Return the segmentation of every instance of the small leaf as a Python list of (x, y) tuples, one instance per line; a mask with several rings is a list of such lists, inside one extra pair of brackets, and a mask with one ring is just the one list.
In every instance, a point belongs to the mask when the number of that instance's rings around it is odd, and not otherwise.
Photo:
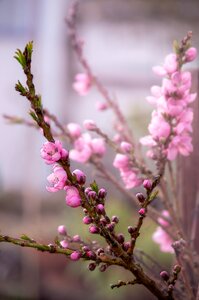
[(18, 81), (18, 82), (15, 86), (16, 91), (21, 92), (19, 93), (23, 96), (26, 96), (27, 92), (28, 92), (26, 88), (22, 85), (20, 81)]
[(90, 184), (90, 186), (94, 192), (95, 191), (97, 194), (99, 189), (99, 188), (95, 180), (94, 181), (94, 182)]
[(38, 119), (34, 111), (30, 110), (29, 113), (29, 114), (32, 118), (34, 121), (38, 122)]
[(18, 50), (17, 48), (17, 52), (16, 50), (14, 58), (20, 63), (23, 68), (24, 69), (26, 65), (26, 59), (24, 55), (19, 48)]
[(157, 189), (156, 191), (155, 191), (150, 195), (149, 202), (153, 201), (157, 196), (159, 192)]
[(176, 54), (179, 54), (180, 50), (180, 48), (179, 44), (177, 40), (174, 40), (173, 43), (173, 49)]
[(34, 240), (29, 237), (25, 234), (23, 234), (20, 238), (23, 240), (28, 241), (32, 243), (35, 242)]

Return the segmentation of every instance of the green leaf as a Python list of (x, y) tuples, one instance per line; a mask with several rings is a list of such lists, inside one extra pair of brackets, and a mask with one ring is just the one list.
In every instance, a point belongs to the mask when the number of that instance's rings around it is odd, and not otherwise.
[(38, 122), (38, 119), (34, 111), (30, 110), (29, 113), (29, 114), (32, 118), (34, 121)]
[(32, 243), (35, 242), (34, 240), (29, 237), (25, 234), (23, 234), (20, 238), (23, 240), (28, 241)]
[(179, 54), (180, 50), (180, 48), (179, 44), (177, 40), (174, 40), (173, 43), (173, 49), (176, 54)]
[(60, 242), (58, 236), (56, 236), (54, 240), (54, 243), (58, 246), (60, 246)]
[(25, 55), (20, 51), (22, 50), (18, 49), (17, 50), (15, 53), (15, 54), (14, 58), (20, 63), (23, 68), (24, 69), (26, 65), (26, 60)]
[(159, 192), (160, 191), (156, 190), (150, 195), (149, 202), (150, 202), (154, 200), (157, 196)]
[(18, 82), (15, 86), (16, 91), (21, 92), (19, 93), (23, 96), (26, 96), (27, 92), (28, 92), (26, 88), (22, 85), (20, 81), (18, 81)]
[(31, 61), (33, 49), (33, 41), (31, 41), (28, 43), (27, 44), (25, 48), (24, 53), (26, 56), (27, 61)]
[(99, 189), (99, 188), (95, 180), (94, 181), (94, 182), (90, 184), (90, 186), (94, 192), (95, 191), (97, 194)]

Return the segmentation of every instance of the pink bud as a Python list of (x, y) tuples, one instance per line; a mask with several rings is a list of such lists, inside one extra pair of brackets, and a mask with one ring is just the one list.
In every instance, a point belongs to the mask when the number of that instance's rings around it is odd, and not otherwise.
[(89, 90), (91, 86), (91, 80), (89, 76), (87, 74), (83, 73), (78, 73), (80, 74), (77, 74), (75, 78), (75, 82), (73, 83), (73, 87), (76, 92), (81, 96), (83, 96), (87, 95)]
[(99, 111), (103, 111), (107, 109), (108, 108), (108, 104), (104, 102), (103, 103), (101, 102), (97, 102), (96, 105), (96, 109)]
[(70, 256), (71, 260), (76, 261), (78, 261), (81, 257), (81, 253), (79, 251), (75, 251), (73, 252), (72, 252)]
[(103, 199), (103, 197), (104, 199), (107, 193), (107, 191), (103, 188), (101, 188), (98, 192), (98, 197)]
[(83, 124), (85, 128), (86, 129), (92, 131), (92, 130), (96, 130), (97, 128), (97, 127), (94, 121), (92, 120), (85, 120)]
[(139, 213), (141, 216), (145, 216), (146, 211), (145, 208), (141, 208), (139, 211)]
[(67, 234), (66, 227), (64, 225), (60, 225), (59, 227), (58, 225), (58, 233), (61, 235), (66, 236)]
[(92, 222), (92, 218), (88, 217), (90, 216), (85, 216), (83, 219), (83, 223), (86, 224), (91, 224)]
[(73, 242), (80, 242), (81, 240), (80, 236), (78, 235), (74, 235), (72, 239)]
[(148, 190), (150, 190), (152, 187), (152, 181), (148, 179), (145, 179), (143, 182), (143, 187)]
[(100, 214), (104, 214), (105, 210), (104, 209), (104, 205), (102, 204), (98, 204), (96, 208), (97, 213)]
[(96, 192), (92, 190), (93, 191), (88, 192), (88, 198), (92, 200), (95, 200), (97, 196)]
[(67, 248), (68, 246), (68, 242), (66, 240), (62, 240), (61, 242), (60, 240), (60, 244), (63, 248)]
[(124, 242), (123, 244), (123, 248), (126, 252), (130, 247), (130, 242)]
[(89, 232), (93, 234), (98, 234), (99, 232), (99, 228), (94, 225), (91, 225), (89, 228)]
[(195, 60), (195, 59), (197, 55), (197, 49), (193, 47), (189, 48), (185, 53), (185, 60), (186, 62), (190, 62), (194, 60)]
[(86, 176), (81, 170), (77, 169), (75, 170), (74, 170), (72, 174), (75, 175), (77, 182), (82, 185), (85, 184), (86, 180)]
[(66, 191), (66, 204), (71, 207), (76, 207), (81, 206), (81, 200), (78, 190), (73, 186), (67, 186), (64, 188)]
[(122, 151), (125, 153), (128, 153), (132, 151), (132, 145), (129, 143), (124, 141), (122, 142), (121, 142), (120, 146)]

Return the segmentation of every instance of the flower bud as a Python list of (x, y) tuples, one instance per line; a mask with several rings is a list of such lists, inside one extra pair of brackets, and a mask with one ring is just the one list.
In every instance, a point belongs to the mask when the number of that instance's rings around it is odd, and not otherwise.
[(168, 281), (169, 279), (169, 275), (167, 271), (162, 271), (160, 272), (160, 276), (164, 281)]
[(129, 251), (128, 250), (130, 247), (130, 242), (124, 242), (122, 246), (125, 251)]
[(112, 232), (114, 230), (115, 224), (116, 223), (111, 222), (113, 223), (111, 223), (106, 226), (109, 231)]
[(173, 269), (176, 273), (179, 273), (181, 270), (181, 266), (179, 265), (175, 265)]
[(61, 235), (66, 236), (67, 234), (66, 227), (63, 225), (59, 225), (57, 231), (58, 229), (58, 233)]
[(129, 143), (124, 141), (122, 142), (121, 142), (120, 146), (121, 150), (125, 153), (130, 153), (132, 149), (132, 145)]
[(83, 223), (86, 224), (91, 224), (93, 220), (92, 219), (91, 217), (87, 216), (86, 215), (83, 219)]
[(81, 240), (81, 239), (79, 235), (75, 235), (72, 237), (72, 241), (75, 242), (80, 242)]
[(144, 217), (146, 212), (146, 209), (145, 208), (141, 208), (139, 211), (139, 214)]
[(146, 190), (150, 190), (152, 187), (152, 181), (149, 179), (145, 179), (143, 182), (143, 186)]
[(195, 59), (197, 55), (197, 49), (193, 47), (189, 48), (185, 53), (185, 62), (190, 62), (194, 60), (195, 60)]
[(79, 251), (75, 251), (73, 252), (72, 252), (70, 256), (71, 260), (76, 261), (78, 261), (81, 257), (81, 253)]
[(113, 222), (117, 224), (118, 222), (119, 224), (119, 218), (116, 216), (112, 216), (112, 220), (111, 218), (112, 222)]
[(103, 188), (101, 188), (98, 192), (98, 197), (103, 199), (104, 198), (106, 197), (107, 191)]
[(104, 102), (97, 102), (96, 105), (96, 109), (100, 111), (103, 111), (107, 109), (108, 108), (108, 104)]
[(121, 233), (117, 235), (117, 239), (120, 244), (122, 244), (123, 243), (125, 239), (123, 234)]
[(137, 192), (136, 197), (140, 203), (143, 203), (145, 200), (145, 198), (143, 194), (142, 193), (138, 193)]
[(87, 187), (84, 192), (85, 192), (85, 193), (88, 197), (88, 193), (93, 190), (91, 188), (91, 187)]
[(128, 230), (129, 234), (135, 233), (134, 232), (134, 228), (132, 226), (128, 226)]
[(104, 214), (105, 212), (104, 205), (103, 204), (99, 204), (96, 206), (96, 210), (98, 214)]
[(95, 191), (92, 191), (88, 192), (88, 198), (92, 200), (95, 200), (97, 196), (96, 192)]
[(94, 225), (91, 225), (89, 228), (89, 232), (93, 234), (98, 234), (99, 232), (99, 228)]
[(102, 248), (98, 248), (96, 252), (99, 257), (101, 254), (104, 254), (104, 249)]
[(96, 254), (92, 251), (90, 250), (86, 253), (87, 257), (88, 257), (92, 260), (95, 260), (96, 258)]
[(91, 271), (94, 271), (96, 267), (96, 264), (95, 263), (91, 263), (88, 265), (88, 269)]
[(100, 266), (99, 269), (100, 272), (105, 272), (107, 268), (107, 265), (104, 264)]
[(72, 186), (67, 186), (64, 188), (66, 192), (66, 204), (71, 207), (75, 208), (79, 206), (81, 206), (81, 198), (79, 194), (79, 192), (76, 187)]
[(60, 244), (63, 248), (67, 248), (68, 246), (68, 242), (66, 240), (62, 240), (61, 242), (60, 240)]
[(87, 246), (83, 246), (82, 249), (82, 251), (86, 252), (90, 251), (90, 248)]
[(81, 170), (77, 169), (73, 171), (72, 174), (76, 177), (77, 183), (81, 185), (85, 184), (86, 180), (86, 176)]
[(97, 127), (94, 121), (92, 120), (85, 120), (83, 124), (85, 128), (86, 129), (92, 131), (92, 130), (96, 130), (97, 128)]

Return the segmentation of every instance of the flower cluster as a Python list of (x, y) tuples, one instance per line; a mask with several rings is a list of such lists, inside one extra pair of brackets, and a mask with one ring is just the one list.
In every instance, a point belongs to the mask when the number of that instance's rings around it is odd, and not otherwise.
[(152, 113), (152, 118), (148, 128), (150, 135), (144, 137), (140, 139), (141, 143), (150, 147), (150, 149), (147, 153), (148, 156), (156, 160), (164, 158), (170, 160), (174, 160), (179, 153), (187, 157), (193, 149), (192, 144), (192, 140), (190, 134), (192, 131), (193, 110), (188, 106), (196, 99), (196, 94), (192, 94), (190, 91), (191, 85), (191, 73), (186, 71), (181, 71), (181, 67), (184, 63), (189, 62), (195, 59), (197, 53), (195, 48), (189, 48), (182, 57), (176, 54), (169, 54), (165, 59), (163, 66), (158, 66), (153, 68), (154, 72), (160, 76), (163, 77), (162, 86), (153, 86), (151, 89), (152, 96), (147, 97), (148, 102), (154, 105), (156, 108)]
[[(82, 133), (81, 127), (78, 124), (74, 123), (69, 123), (67, 126), (70, 135), (73, 140), (73, 142), (74, 148), (70, 150), (70, 159), (81, 163), (85, 163), (94, 155), (98, 157), (102, 157), (104, 154), (106, 150), (105, 144), (103, 139), (101, 138), (92, 138), (90, 134), (88, 133)], [(95, 126), (88, 122), (88, 120), (85, 124), (85, 128), (86, 127), (86, 125), (88, 130), (88, 126)]]
[[(66, 204), (69, 206), (73, 207), (77, 207), (81, 205), (81, 197), (80, 197), (78, 189), (75, 187), (70, 185), (70, 183), (68, 180), (67, 175), (64, 169), (59, 165), (54, 163), (59, 161), (61, 159), (68, 159), (68, 151), (66, 150), (62, 147), (62, 143), (59, 141), (55, 141), (55, 143), (50, 142), (46, 142), (43, 146), (41, 150), (41, 156), (47, 164), (54, 164), (53, 169), (53, 173), (50, 174), (47, 178), (48, 181), (50, 185), (45, 188), (50, 192), (56, 192), (60, 190), (65, 190), (66, 192)], [(83, 172), (82, 171), (77, 169), (73, 171), (73, 174), (79, 184), (84, 183), (85, 183), (86, 178)]]
[(116, 154), (113, 164), (114, 167), (120, 170), (120, 175), (125, 185), (126, 189), (130, 189), (140, 185), (142, 182), (141, 178), (138, 177), (139, 172), (137, 168), (133, 168), (131, 164), (131, 162), (128, 156), (120, 153)]

